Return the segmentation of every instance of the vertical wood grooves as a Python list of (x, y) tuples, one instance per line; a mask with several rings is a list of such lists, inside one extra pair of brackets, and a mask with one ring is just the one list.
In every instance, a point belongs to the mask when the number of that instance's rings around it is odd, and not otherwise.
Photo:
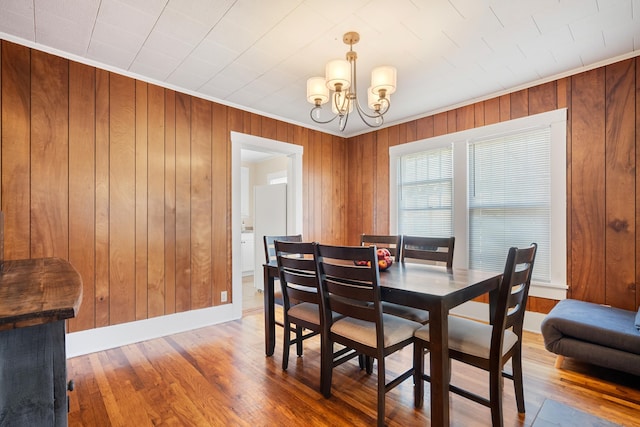
[[(639, 57), (484, 101), (406, 123), (348, 139), (348, 159), (347, 166), (349, 187), (348, 202), (348, 238), (353, 242), (356, 235), (370, 223), (368, 212), (375, 212), (376, 224), (363, 232), (389, 233), (389, 224), (378, 219), (388, 218), (389, 200), (384, 191), (379, 191), (380, 182), (388, 171), (379, 160), (372, 169), (373, 177), (357, 172), (363, 162), (361, 153), (374, 152), (373, 159), (387, 155), (389, 146), (445, 134), (567, 107), (567, 281), (569, 297), (634, 310), (640, 305), (640, 249), (640, 237), (637, 232), (640, 215), (640, 207), (637, 203), (640, 180), (636, 166), (640, 160), (640, 84)], [(548, 313), (555, 301), (531, 297), (527, 309)], [(374, 178), (378, 187), (374, 190), (368, 180)], [(389, 138), (388, 147), (377, 142)]]
[(231, 108), (24, 47), (4, 40), (0, 44), (0, 129), (2, 137), (0, 151), (0, 205), (5, 215), (5, 255), (8, 260), (50, 255), (69, 259), (83, 277), (83, 299), (78, 316), (68, 322), (70, 333), (222, 304), (221, 291), (228, 292), (228, 302), (233, 301), (231, 266), (231, 130), (303, 145), (304, 235), (319, 241), (344, 242), (347, 230), (346, 140)]
[[(388, 150), (391, 146), (564, 107), (568, 108), (567, 145), (567, 244), (568, 284), (573, 298), (627, 307), (640, 304), (638, 288), (640, 255), (637, 229), (640, 207), (635, 202), (640, 181), (635, 168), (640, 158), (640, 72), (637, 58), (366, 134), (348, 140), (206, 101), (3, 41), (0, 45), (0, 132), (0, 205), (5, 214), (5, 258), (14, 259), (41, 256), (60, 256), (70, 259), (84, 279), (84, 296), (79, 316), (68, 323), (71, 332), (221, 304), (220, 291), (231, 292), (231, 160), (229, 131), (233, 130), (293, 143), (303, 146), (303, 235), (310, 240), (357, 244), (360, 232), (386, 233), (389, 227)], [(532, 298), (531, 307), (546, 311), (554, 303)]]

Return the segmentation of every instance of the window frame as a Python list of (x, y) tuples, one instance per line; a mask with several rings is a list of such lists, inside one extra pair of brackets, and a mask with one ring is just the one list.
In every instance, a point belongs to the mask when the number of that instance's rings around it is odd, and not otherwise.
[(512, 133), (534, 128), (550, 126), (551, 130), (551, 219), (551, 241), (550, 269), (551, 283), (532, 282), (530, 295), (559, 300), (566, 298), (567, 257), (566, 162), (567, 108), (556, 110), (466, 130), (389, 147), (389, 177), (390, 189), (389, 206), (390, 234), (398, 234), (398, 202), (397, 197), (398, 167), (401, 156), (448, 145), (453, 146), (453, 227), (456, 238), (456, 247), (453, 267), (468, 268), (468, 232), (469, 228), (468, 211), (468, 142), (492, 136)]

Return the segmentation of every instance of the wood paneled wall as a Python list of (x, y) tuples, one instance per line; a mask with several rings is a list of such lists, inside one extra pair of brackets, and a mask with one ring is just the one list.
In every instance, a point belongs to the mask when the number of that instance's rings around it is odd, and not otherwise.
[[(570, 297), (635, 310), (640, 304), (640, 235), (637, 231), (640, 218), (640, 174), (636, 173), (636, 165), (640, 160), (640, 58), (633, 58), (593, 70), (502, 96), (352, 138), (347, 141), (348, 159), (347, 171), (349, 211), (347, 216), (350, 243), (356, 244), (359, 233), (387, 233), (389, 229), (389, 159), (387, 147), (566, 107), (568, 111), (567, 139), (567, 278)], [(546, 313), (555, 302), (531, 297), (529, 309)]]
[(83, 299), (79, 315), (69, 323), (69, 331), (79, 331), (221, 304), (220, 291), (231, 292), (231, 157), (230, 131), (236, 131), (303, 146), (303, 234), (310, 239), (335, 243), (346, 240), (346, 140), (176, 92), (4, 41), (0, 45), (0, 98), (1, 120), (0, 203), (5, 215), (5, 258), (12, 259), (55, 256), (70, 260), (84, 278)]
[[(5, 257), (9, 259), (55, 256), (70, 260), (84, 278), (84, 296), (79, 316), (69, 323), (72, 332), (221, 304), (220, 291), (231, 291), (231, 200), (230, 131), (241, 132), (303, 146), (303, 231), (305, 238), (331, 243), (358, 244), (359, 233), (386, 233), (389, 229), (389, 146), (400, 144), (560, 108), (568, 107), (567, 177), (568, 243), (567, 251), (569, 296), (634, 310), (640, 303), (640, 260), (639, 205), (635, 203), (640, 186), (636, 167), (640, 154), (640, 59), (635, 58), (499, 97), (344, 140), (340, 138), (193, 97), (4, 41), (0, 44), (0, 136), (0, 205), (5, 214)], [(555, 302), (532, 297), (529, 308), (546, 313)]]

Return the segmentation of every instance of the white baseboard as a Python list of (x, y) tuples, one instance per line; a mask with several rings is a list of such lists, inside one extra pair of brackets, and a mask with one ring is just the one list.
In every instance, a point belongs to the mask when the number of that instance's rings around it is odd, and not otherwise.
[(66, 334), (66, 357), (70, 358), (160, 337), (239, 319), (238, 310), (234, 310), (232, 303), (224, 305), (163, 316), (111, 326)]
[[(66, 334), (66, 356), (70, 358), (148, 340), (238, 319), (242, 316), (234, 312), (232, 303), (219, 306), (185, 312), (117, 325)], [(488, 322), (489, 314), (488, 304), (471, 301), (461, 305), (452, 310), (453, 314), (459, 315)], [(540, 325), (545, 316), (543, 313), (525, 312), (524, 330), (540, 333)]]

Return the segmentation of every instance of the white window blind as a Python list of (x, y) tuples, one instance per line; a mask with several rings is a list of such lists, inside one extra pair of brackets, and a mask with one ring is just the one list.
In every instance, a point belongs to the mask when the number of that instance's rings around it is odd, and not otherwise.
[(550, 157), (551, 135), (550, 126), (471, 141), (468, 145), (468, 168), (469, 268), (500, 271), (503, 267), (510, 246), (525, 247), (534, 241), (538, 244), (533, 280), (550, 283), (550, 274), (551, 186), (551, 164)]
[(453, 195), (453, 172), (452, 147), (449, 146), (401, 156), (398, 171), (398, 224), (400, 234), (420, 236), (448, 237), (453, 235), (452, 203)]

